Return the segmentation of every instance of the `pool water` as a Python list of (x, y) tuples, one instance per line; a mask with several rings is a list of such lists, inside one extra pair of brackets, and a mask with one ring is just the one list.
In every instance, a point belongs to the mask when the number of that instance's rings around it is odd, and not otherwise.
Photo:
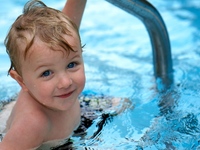
[[(200, 36), (200, 4), (198, 0), (179, 0), (167, 1), (149, 0), (157, 8), (166, 24), (169, 34), (171, 46), (174, 74), (174, 85), (165, 93), (158, 93), (156, 89), (156, 83), (153, 72), (152, 51), (149, 37), (143, 24), (135, 17), (105, 1), (93, 0), (88, 0), (87, 6), (85, 11), (80, 30), (82, 40), (82, 44), (86, 44), (84, 51), (85, 66), (87, 81), (84, 91), (86, 93), (92, 91), (95, 93), (117, 97), (126, 97), (130, 99), (134, 105), (134, 109), (128, 109), (111, 119), (108, 119), (100, 133), (93, 138), (90, 138), (97, 129), (97, 125), (101, 118), (96, 119), (93, 124), (87, 131), (87, 135), (83, 139), (79, 137), (72, 137), (75, 149), (81, 149), (81, 147), (88, 147), (96, 149), (109, 149), (113, 150), (130, 149), (143, 149), (147, 150), (152, 149), (200, 149), (200, 99)], [(9, 60), (4, 48), (3, 41), (10, 26), (14, 20), (21, 12), (25, 0), (10, 0), (5, 2), (0, 11), (0, 101), (7, 100), (19, 90), (19, 86), (6, 74), (9, 67)], [(64, 5), (65, 0), (55, 1), (57, 0), (43, 1), (49, 6), (59, 9)]]

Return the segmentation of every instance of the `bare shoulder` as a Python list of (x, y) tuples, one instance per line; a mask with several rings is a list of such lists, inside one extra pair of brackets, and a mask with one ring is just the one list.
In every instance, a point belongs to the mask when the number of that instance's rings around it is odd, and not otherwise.
[(3, 137), (2, 145), (6, 147), (10, 147), (10, 148), (14, 147), (14, 149), (29, 149), (40, 146), (44, 141), (45, 137), (46, 138), (49, 128), (49, 122), (47, 117), (39, 111), (34, 111), (36, 112), (31, 112), (21, 115), (16, 115), (12, 122), (12, 124), (6, 134), (4, 138)]

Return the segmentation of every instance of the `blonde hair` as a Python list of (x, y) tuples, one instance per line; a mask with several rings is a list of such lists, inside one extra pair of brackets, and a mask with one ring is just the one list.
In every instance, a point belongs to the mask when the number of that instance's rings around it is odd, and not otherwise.
[(60, 11), (52, 8), (47, 7), (44, 3), (38, 0), (32, 0), (27, 2), (24, 7), (23, 14), (18, 17), (12, 25), (10, 30), (4, 42), (6, 47), (6, 50), (10, 58), (11, 64), (8, 74), (12, 69), (16, 70), (19, 75), (21, 75), (20, 65), (20, 59), (26, 59), (29, 50), (33, 44), (36, 37), (37, 37), (43, 42), (47, 44), (51, 49), (56, 50), (56, 47), (61, 47), (69, 53), (70, 50), (75, 51), (69, 43), (65, 40), (64, 35), (72, 36), (70, 30), (74, 30), (77, 34), (80, 41), (80, 37), (77, 26), (66, 16)]

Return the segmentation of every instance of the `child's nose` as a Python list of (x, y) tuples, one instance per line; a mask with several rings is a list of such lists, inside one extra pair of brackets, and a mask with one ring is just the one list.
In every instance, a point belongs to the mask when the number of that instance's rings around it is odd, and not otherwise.
[(59, 89), (64, 88), (68, 88), (71, 84), (72, 86), (72, 80), (70, 76), (71, 75), (66, 74), (68, 73), (62, 73), (64, 74), (60, 75), (59, 79), (58, 86)]

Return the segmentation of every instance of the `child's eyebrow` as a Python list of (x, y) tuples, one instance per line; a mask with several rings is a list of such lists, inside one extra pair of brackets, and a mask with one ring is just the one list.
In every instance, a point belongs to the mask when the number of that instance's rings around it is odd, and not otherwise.
[(77, 57), (81, 57), (80, 54), (77, 54), (70, 59), (73, 59)]
[[(73, 55), (70, 59), (73, 59), (77, 57), (82, 57), (80, 56), (82, 55), (77, 52), (75, 52), (74, 57)], [(69, 59), (69, 58), (68, 56), (67, 59)]]
[(53, 65), (51, 63), (47, 64), (49, 63), (45, 64), (42, 64), (36, 67), (37, 68), (33, 70), (36, 71), (41, 68), (43, 67), (47, 67)]
[[(37, 68), (33, 70), (36, 71), (41, 68), (43, 67), (47, 67), (52, 65), (55, 63), (47, 63), (41, 62), (42, 64), (36, 67)], [(78, 53), (75, 54), (75, 55), (70, 58), (69, 57), (65, 59), (67, 59), (68, 60), (77, 58), (81, 58), (81, 55)]]

